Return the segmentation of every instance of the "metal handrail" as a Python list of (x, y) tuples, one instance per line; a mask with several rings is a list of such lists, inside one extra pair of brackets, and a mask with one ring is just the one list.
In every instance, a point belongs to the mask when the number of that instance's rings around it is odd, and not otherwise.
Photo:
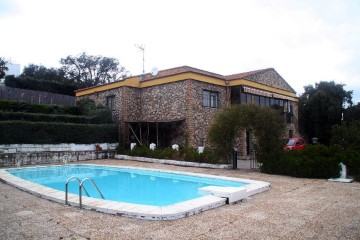
[(95, 183), (91, 178), (86, 178), (84, 179), (83, 179), (79, 185), (79, 207), (82, 208), (82, 193), (81, 188), (84, 188), (83, 183), (88, 180), (90, 181), (100, 195), (102, 199), (105, 199), (103, 195)]
[[(71, 176), (71, 177), (67, 179), (65, 187), (65, 205), (68, 205), (68, 185), (70, 181), (70, 180), (75, 179), (78, 181), (78, 182), (80, 186), (81, 182), (79, 178), (75, 176)], [(85, 192), (88, 197), (90, 196), (86, 189), (85, 188), (84, 186), (83, 188)]]

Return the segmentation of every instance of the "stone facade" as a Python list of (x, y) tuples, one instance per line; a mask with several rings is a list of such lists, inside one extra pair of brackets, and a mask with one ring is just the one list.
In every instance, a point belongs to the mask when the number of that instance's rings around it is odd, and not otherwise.
[[(148, 84), (143, 87), (132, 87), (123, 85), (109, 90), (94, 91), (90, 94), (85, 94), (78, 98), (87, 97), (93, 99), (96, 103), (105, 105), (107, 97), (114, 96), (115, 104), (113, 112), (113, 117), (115, 121), (119, 126), (120, 143), (128, 145), (132, 142), (140, 142), (146, 144), (160, 140), (159, 147), (168, 147), (173, 144), (184, 145), (195, 147), (203, 145), (208, 146), (208, 131), (216, 116), (223, 108), (229, 106), (231, 87), (225, 84), (226, 79), (218, 75), (207, 73), (205, 77), (219, 78), (221, 82), (217, 82), (213, 80), (209, 81), (201, 78), (197, 79), (196, 75), (176, 80), (169, 81), (161, 80), (167, 75), (163, 72), (159, 73), (160, 80), (150, 76), (143, 78), (146, 80), (141, 80), (140, 76), (136, 81), (140, 84)], [(276, 94), (276, 88), (293, 94), (294, 90), (287, 84), (285, 80), (272, 69), (266, 69), (252, 75), (247, 73), (242, 79), (273, 87)], [(204, 90), (207, 91), (217, 93), (218, 99), (218, 107), (203, 106), (203, 96)], [(293, 130), (294, 135), (298, 136), (297, 121), (298, 108), (296, 102), (292, 102), (293, 110), (296, 120), (292, 124), (288, 124), (286, 131)], [(246, 149), (246, 135), (242, 134), (239, 139), (239, 148)], [(189, 68), (184, 68), (182, 73), (191, 72), (191, 74), (202, 73), (200, 70)], [(236, 80), (234, 75), (232, 80)], [(157, 81), (155, 84), (151, 81)], [(174, 72), (169, 70), (171, 74)]]
[[(193, 96), (189, 102), (188, 100), (189, 108), (189, 113), (190, 113), (187, 117), (188, 129), (193, 130), (189, 134), (189, 145), (194, 146), (201, 146), (204, 142), (207, 146), (208, 138), (208, 132), (210, 127), (214, 120), (216, 115), (220, 112), (220, 110), (226, 106), (226, 87), (218, 86), (212, 84), (195, 81), (191, 81), (192, 85), (191, 90), (189, 96)], [(211, 91), (219, 93), (219, 108), (205, 107), (203, 106), (203, 90)]]
[(178, 82), (165, 84), (144, 88), (141, 90), (140, 103), (140, 112), (138, 120), (145, 122), (168, 122), (172, 120), (178, 119), (182, 119), (186, 117), (186, 97), (188, 94), (186, 87), (187, 81), (180, 81)]
[(244, 79), (266, 85), (285, 90), (291, 92), (295, 93), (295, 92), (291, 86), (273, 69), (268, 69), (270, 70), (257, 74), (255, 74), (244, 77)]

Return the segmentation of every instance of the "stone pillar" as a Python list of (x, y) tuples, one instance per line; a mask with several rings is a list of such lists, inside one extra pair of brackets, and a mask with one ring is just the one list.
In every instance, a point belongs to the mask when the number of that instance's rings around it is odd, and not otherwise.
[(193, 101), (193, 84), (192, 80), (187, 80), (186, 83), (186, 127), (188, 143), (189, 147), (196, 147), (196, 145), (194, 137), (194, 120)]

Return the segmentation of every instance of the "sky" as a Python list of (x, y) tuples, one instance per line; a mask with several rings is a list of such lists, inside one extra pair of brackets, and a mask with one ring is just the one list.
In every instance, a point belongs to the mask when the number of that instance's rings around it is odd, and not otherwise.
[(304, 92), (304, 86), (313, 85), (321, 81), (333, 81), (346, 85), (345, 90), (353, 90), (353, 102), (360, 102), (360, 0), (203, 0), (150, 0), (0, 0), (0, 57), (8, 58), (23, 67), (29, 64), (39, 64), (49, 67), (60, 67), (60, 59), (70, 55), (75, 56), (83, 52), (92, 55), (98, 55), (117, 58), (124, 67), (133, 75), (142, 73), (142, 52), (135, 44), (145, 46), (145, 71), (149, 73), (154, 66), (161, 70), (185, 65), (220, 74), (226, 75), (273, 67), (294, 89), (298, 95)]

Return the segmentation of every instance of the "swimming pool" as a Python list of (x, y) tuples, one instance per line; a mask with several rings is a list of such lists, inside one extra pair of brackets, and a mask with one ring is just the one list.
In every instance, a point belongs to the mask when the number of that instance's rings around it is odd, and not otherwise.
[[(24, 190), (54, 201), (64, 203), (65, 181), (72, 176), (76, 176), (81, 180), (85, 178), (92, 178), (104, 196), (105, 200), (99, 199), (99, 195), (89, 183), (85, 183), (85, 187), (91, 197), (83, 197), (83, 206), (89, 209), (137, 218), (156, 220), (166, 220), (182, 218), (205, 210), (223, 205), (227, 202), (235, 202), (252, 195), (269, 189), (270, 183), (250, 180), (180, 172), (113, 166), (108, 166), (84, 164), (78, 165), (68, 165), (0, 170), (0, 178), (8, 183)], [(70, 205), (79, 206), (79, 185), (77, 181), (70, 181), (69, 186), (69, 197)]]
[[(85, 165), (66, 165), (64, 166), (56, 166), (45, 168), (12, 169), (6, 171), (17, 177), (61, 191), (65, 191), (65, 183), (67, 179), (73, 176), (77, 177), (81, 180), (85, 178), (91, 178), (96, 184), (105, 198), (105, 199), (114, 201), (156, 206), (165, 206), (201, 197), (205, 195), (210, 195), (210, 192), (200, 192), (199, 189), (207, 186), (230, 187), (241, 187), (247, 185), (246, 183), (213, 178), (209, 178), (162, 172), (135, 169)], [(102, 198), (90, 182), (85, 182), (84, 185), (90, 196), (96, 198)], [(69, 193), (78, 194), (79, 190), (79, 185), (77, 181), (69, 181)]]

